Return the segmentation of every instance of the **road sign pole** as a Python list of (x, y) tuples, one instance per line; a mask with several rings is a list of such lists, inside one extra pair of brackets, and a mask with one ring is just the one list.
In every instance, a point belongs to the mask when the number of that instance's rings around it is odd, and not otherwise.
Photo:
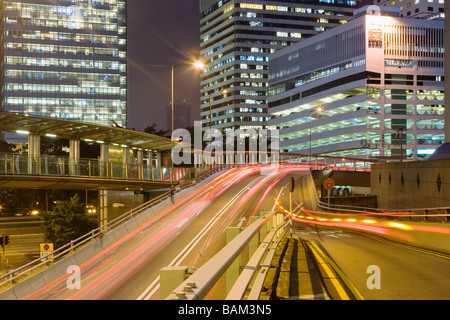
[(293, 223), (292, 204), (292, 193), (294, 192), (295, 186), (295, 181), (293, 177), (291, 177), (289, 183), (289, 193), (290, 197), (289, 204), (290, 208), (289, 212), (290, 218), (289, 223), (290, 221), (290, 237), (293, 238)]
[(330, 191), (334, 188), (335, 184), (334, 180), (330, 179), (328, 179), (324, 182), (324, 186), (327, 190), (328, 196), (328, 205), (330, 205)]
[(290, 237), (293, 238), (293, 225), (292, 208), (292, 192), (288, 193), (290, 194)]

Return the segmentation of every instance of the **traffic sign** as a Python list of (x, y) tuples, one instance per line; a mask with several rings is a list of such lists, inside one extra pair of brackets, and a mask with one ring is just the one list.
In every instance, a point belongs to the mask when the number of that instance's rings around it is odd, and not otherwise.
[(54, 246), (53, 243), (40, 243), (40, 256), (41, 258), (46, 256), (49, 255), (46, 259), (50, 260), (51, 262), (53, 259), (53, 255), (50, 254), (52, 254), (54, 250)]
[(330, 190), (334, 188), (335, 187), (335, 183), (334, 180), (330, 179), (327, 179), (324, 183), (324, 187), (328, 190)]

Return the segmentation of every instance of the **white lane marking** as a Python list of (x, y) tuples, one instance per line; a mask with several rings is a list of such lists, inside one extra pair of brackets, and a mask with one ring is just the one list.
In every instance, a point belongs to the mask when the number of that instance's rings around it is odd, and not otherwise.
[[(185, 258), (194, 248), (197, 244), (208, 232), (212, 227), (225, 212), (227, 210), (253, 185), (261, 178), (259, 177), (252, 181), (246, 186), (242, 189), (220, 210), (190, 242), (172, 261), (168, 266), (178, 266)], [(136, 300), (147, 300), (151, 298), (159, 289), (160, 285), (160, 276), (159, 275), (144, 291)]]

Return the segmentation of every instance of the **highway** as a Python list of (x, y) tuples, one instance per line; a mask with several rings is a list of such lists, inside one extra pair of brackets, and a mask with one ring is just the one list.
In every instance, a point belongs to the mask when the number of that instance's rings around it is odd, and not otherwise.
[[(193, 270), (197, 269), (225, 246), (225, 231), (228, 227), (247, 226), (250, 217), (265, 211), (277, 210), (286, 213), (289, 206), (289, 195), (286, 188), (290, 177), (296, 177), (296, 190), (294, 194), (294, 235), (305, 242), (314, 243), (336, 266), (345, 281), (350, 284), (363, 300), (450, 299), (450, 255), (418, 247), (413, 236), (417, 234), (436, 236), (439, 241), (448, 241), (450, 230), (445, 223), (440, 227), (430, 227), (425, 224), (406, 224), (397, 220), (361, 215), (341, 215), (318, 212), (315, 192), (309, 179), (303, 179), (310, 174), (306, 168), (283, 166), (271, 173), (261, 171), (258, 166), (223, 171), (207, 179), (182, 196), (177, 194), (172, 205), (106, 249), (79, 266), (81, 271), (81, 288), (72, 290), (67, 286), (68, 274), (63, 274), (52, 283), (28, 296), (30, 300), (161, 300), (159, 274), (162, 268), (169, 267), (186, 266)], [(225, 296), (223, 283), (218, 283), (209, 295), (208, 299), (222, 300)], [(380, 287), (370, 285), (374, 268), (378, 271), (376, 282)]]
[(203, 185), (196, 191), (181, 199), (175, 198), (175, 204), (132, 232), (103, 252), (81, 265), (81, 290), (69, 290), (66, 284), (68, 274), (63, 275), (57, 280), (29, 296), (28, 299), (57, 300), (63, 299), (86, 300), (137, 300), (159, 300), (159, 269), (169, 266), (188, 266), (196, 269), (225, 245), (224, 232), (228, 226), (237, 226), (245, 218), (247, 222), (250, 216), (259, 215), (261, 211), (269, 211), (274, 209), (274, 201), (281, 184), (285, 184), (289, 172), (302, 170), (285, 168), (271, 175), (262, 174), (257, 166), (252, 168), (232, 169), (217, 176)]

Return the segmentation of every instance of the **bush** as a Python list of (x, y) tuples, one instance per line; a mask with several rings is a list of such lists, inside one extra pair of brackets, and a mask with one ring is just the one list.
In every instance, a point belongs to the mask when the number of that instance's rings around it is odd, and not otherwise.
[(84, 205), (80, 200), (80, 199), (77, 193), (75, 196), (68, 200), (60, 201), (55, 207), (52, 212), (48, 212), (43, 215), (43, 219), (42, 230), (46, 239), (54, 244), (55, 248), (58, 248), (88, 233), (95, 227), (94, 224), (89, 221), (84, 209)]

